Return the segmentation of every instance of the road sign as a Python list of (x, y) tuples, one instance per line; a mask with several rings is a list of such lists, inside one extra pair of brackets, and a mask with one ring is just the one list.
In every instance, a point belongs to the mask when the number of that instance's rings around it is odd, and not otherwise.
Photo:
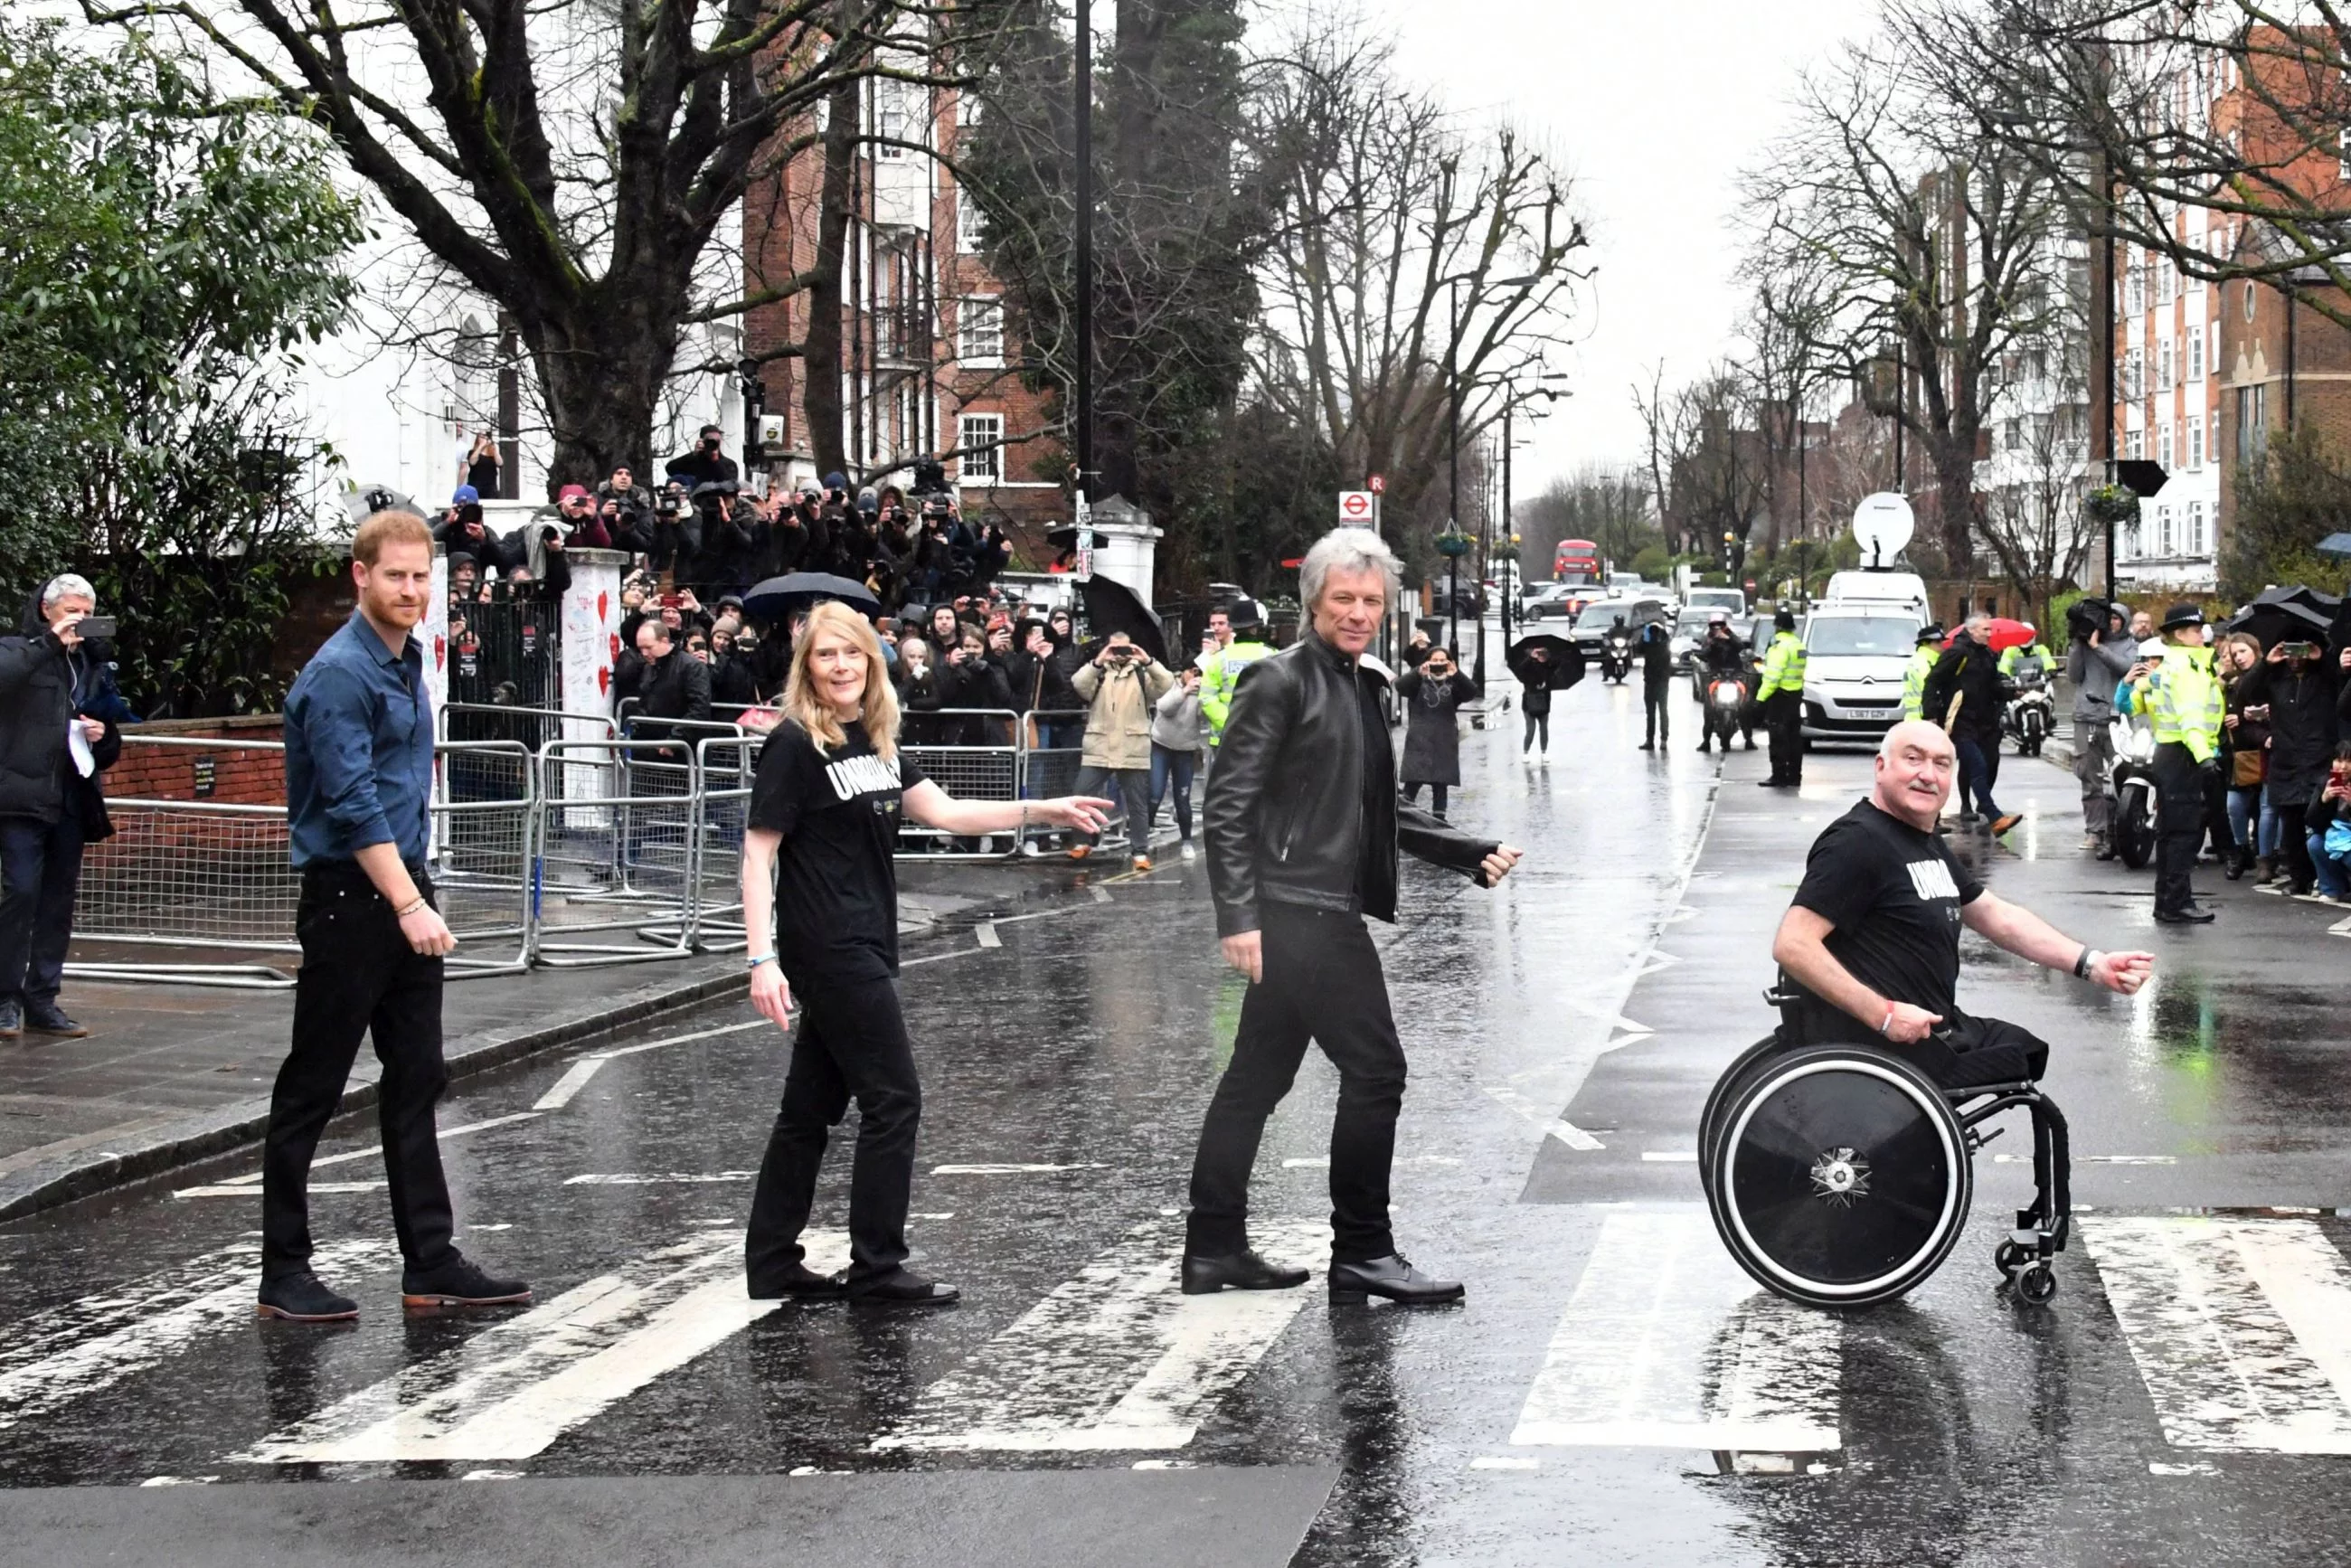
[(1376, 496), (1384, 494), (1384, 479), (1383, 475), (1374, 474), (1367, 479), (1367, 487), (1371, 493)]
[[(1093, 530), (1081, 521), (1076, 535), (1076, 548), (1073, 567), (1074, 575), (1081, 581), (1090, 580), (1094, 572), (1095, 538)], [(1081, 498), (1080, 505), (1081, 520), (1085, 515), (1084, 503)]]
[(1377, 507), (1377, 493), (1370, 490), (1340, 492), (1338, 514), (1341, 523), (1372, 526), (1375, 520)]

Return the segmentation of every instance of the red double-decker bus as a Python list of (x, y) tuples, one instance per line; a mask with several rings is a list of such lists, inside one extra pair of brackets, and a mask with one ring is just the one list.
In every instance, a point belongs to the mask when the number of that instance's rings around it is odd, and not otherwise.
[(1554, 580), (1560, 583), (1597, 586), (1601, 581), (1600, 560), (1596, 543), (1583, 539), (1563, 539), (1557, 545), (1554, 559)]

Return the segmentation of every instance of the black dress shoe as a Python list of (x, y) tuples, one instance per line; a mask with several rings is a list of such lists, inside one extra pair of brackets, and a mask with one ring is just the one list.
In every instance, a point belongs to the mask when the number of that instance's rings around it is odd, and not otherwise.
[(91, 1031), (70, 1018), (58, 1008), (32, 1006), (26, 1009), (23, 1020), (23, 1028), (30, 1032), (71, 1039), (87, 1038)]
[(2190, 904), (2177, 911), (2157, 911), (2155, 916), (2157, 923), (2169, 925), (2201, 925), (2212, 923), (2216, 919), (2215, 912)]
[(357, 1302), (329, 1289), (309, 1270), (263, 1280), (256, 1305), (257, 1316), (298, 1322), (329, 1322), (353, 1321), (360, 1315)]
[(1655, 740), (1645, 740), (1638, 748), (1646, 751), (1656, 749)]
[(747, 1281), (747, 1296), (755, 1300), (839, 1298), (846, 1292), (845, 1281), (841, 1274), (819, 1274), (797, 1260), (782, 1269)]
[(1414, 1305), (1450, 1303), (1463, 1299), (1466, 1293), (1461, 1282), (1437, 1280), (1420, 1271), (1398, 1253), (1384, 1258), (1360, 1262), (1332, 1264), (1329, 1275), (1330, 1296), (1334, 1302), (1361, 1302), (1374, 1295), (1403, 1304)]
[(900, 1307), (929, 1307), (951, 1305), (959, 1300), (959, 1289), (950, 1284), (933, 1281), (902, 1266), (888, 1273), (844, 1282), (844, 1293), (852, 1304)]
[(1188, 1295), (1210, 1294), (1228, 1289), (1258, 1291), (1290, 1289), (1303, 1285), (1309, 1278), (1309, 1270), (1284, 1268), (1270, 1263), (1249, 1249), (1219, 1257), (1186, 1252), (1181, 1265), (1181, 1291)]
[(448, 1262), (430, 1271), (404, 1270), (402, 1279), (402, 1302), (405, 1307), (422, 1309), (520, 1304), (530, 1301), (533, 1292), (524, 1281), (495, 1279), (460, 1254), (453, 1254)]

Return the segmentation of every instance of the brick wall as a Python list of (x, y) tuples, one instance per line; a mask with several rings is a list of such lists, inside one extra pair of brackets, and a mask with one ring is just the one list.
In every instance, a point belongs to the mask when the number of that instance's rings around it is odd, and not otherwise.
[[(285, 803), (283, 754), (272, 749), (246, 749), (234, 742), (277, 742), (282, 733), (279, 716), (268, 715), (204, 720), (159, 721), (128, 727), (120, 759), (101, 777), (109, 799), (136, 799), (281, 806)], [(141, 744), (143, 737), (221, 740), (218, 747)]]

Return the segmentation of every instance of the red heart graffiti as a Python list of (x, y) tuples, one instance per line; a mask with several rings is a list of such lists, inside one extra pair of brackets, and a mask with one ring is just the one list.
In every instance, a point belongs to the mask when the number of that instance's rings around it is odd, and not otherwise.
[(621, 648), (621, 641), (616, 632), (610, 635), (610, 659), (616, 663)]
[(600, 591), (597, 601), (597, 615), (600, 625), (609, 619), (610, 600), (609, 591)]
[(597, 673), (600, 694), (609, 695), (611, 679), (611, 670), (608, 667), (599, 666)]
[(445, 667), (446, 641), (444, 636), (436, 633), (434, 642), (434, 664), (436, 670)]

